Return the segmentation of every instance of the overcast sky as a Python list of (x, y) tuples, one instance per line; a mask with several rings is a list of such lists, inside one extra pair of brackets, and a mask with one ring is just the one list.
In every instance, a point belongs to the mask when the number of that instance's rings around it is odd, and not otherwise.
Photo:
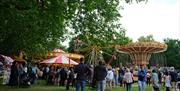
[(137, 41), (137, 39), (141, 36), (146, 36), (150, 34), (152, 34), (155, 40), (162, 42), (163, 40), (163, 39), (167, 38), (180, 39), (180, 0), (148, 0), (148, 2), (146, 3), (141, 3), (137, 4), (135, 3), (128, 5), (130, 4), (125, 4), (124, 6), (124, 10), (120, 11), (123, 17), (121, 20), (122, 25), (124, 26), (127, 31), (126, 33), (128, 37), (132, 38), (134, 40), (132, 41)]

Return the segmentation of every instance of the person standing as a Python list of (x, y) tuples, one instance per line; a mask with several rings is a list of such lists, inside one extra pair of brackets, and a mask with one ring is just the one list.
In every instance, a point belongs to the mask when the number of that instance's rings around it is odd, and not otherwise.
[(119, 74), (119, 80), (120, 86), (123, 86), (123, 79), (125, 72), (123, 66), (121, 69), (120, 67)]
[(119, 74), (119, 68), (116, 67), (114, 72), (114, 76), (115, 84), (114, 82), (115, 86), (118, 86), (118, 82)]
[(126, 84), (126, 91), (132, 91), (132, 87), (133, 79), (133, 75), (127, 67), (126, 72), (124, 76), (124, 80)]
[(159, 85), (162, 86), (162, 84), (163, 72), (159, 69), (158, 68), (157, 75), (158, 73)]
[(106, 78), (107, 81), (108, 91), (111, 91), (112, 87), (112, 83), (114, 78), (114, 74), (111, 67), (109, 67), (108, 70)]
[(37, 78), (37, 74), (38, 70), (37, 64), (34, 64), (32, 67), (32, 71), (31, 76), (32, 80), (31, 78), (31, 84), (35, 84), (33, 83), (35, 82)]
[(88, 75), (89, 87), (92, 87), (93, 89), (93, 82), (94, 70), (94, 66), (92, 65), (89, 66), (90, 70), (90, 74)]
[(138, 72), (138, 85), (139, 91), (145, 91), (146, 81), (146, 73), (147, 75), (145, 68), (144, 70), (144, 65), (140, 65), (140, 68)]
[(65, 84), (65, 82), (67, 78), (67, 73), (65, 69), (66, 68), (62, 68), (60, 72), (60, 86), (64, 86)]
[(70, 90), (69, 89), (70, 83), (72, 84), (72, 88), (73, 86), (74, 74), (74, 69), (71, 67), (70, 66), (68, 73), (68, 75), (66, 87), (66, 91)]
[(149, 70), (147, 73), (147, 86), (150, 86), (151, 82), (151, 74)]
[(177, 73), (177, 81), (180, 81), (180, 70), (178, 70)]
[(9, 83), (10, 86), (18, 86), (19, 82), (19, 73), (18, 69), (19, 71), (18, 66), (19, 64), (15, 61), (14, 61), (11, 67), (11, 71)]
[(155, 69), (153, 69), (152, 72), (152, 84), (154, 91), (159, 91), (159, 86), (158, 81), (159, 83), (158, 75)]
[(81, 87), (81, 91), (85, 91), (85, 87), (86, 81), (87, 77), (86, 79), (88, 72), (89, 74), (90, 70), (86, 64), (84, 64), (84, 58), (80, 58), (80, 63), (75, 67), (74, 72), (75, 73), (77, 74), (76, 81), (77, 81), (76, 86), (76, 91), (80, 91), (80, 87)]
[(8, 71), (8, 67), (9, 66), (5, 65), (4, 65), (3, 69), (4, 67), (3, 71), (4, 75), (3, 73), (3, 83), (4, 85), (8, 84), (9, 80), (8, 77), (9, 79)]
[(170, 70), (171, 81), (172, 87), (172, 91), (175, 91), (175, 87), (177, 80), (177, 73), (174, 68), (175, 67), (171, 67)]
[(102, 61), (99, 61), (99, 65), (95, 67), (94, 72), (94, 77), (96, 81), (97, 85), (97, 91), (105, 91), (106, 84), (106, 80), (105, 79), (107, 75), (107, 71), (105, 66), (104, 66)]
[(166, 72), (165, 75), (165, 81), (166, 91), (170, 91), (171, 85), (171, 75), (170, 77), (169, 72)]

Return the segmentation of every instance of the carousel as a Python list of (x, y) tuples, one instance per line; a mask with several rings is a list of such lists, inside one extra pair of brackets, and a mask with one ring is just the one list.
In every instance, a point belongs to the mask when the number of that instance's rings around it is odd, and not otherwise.
[(142, 64), (147, 65), (149, 62), (149, 60), (152, 54), (154, 53), (158, 53), (163, 52), (167, 50), (167, 46), (168, 45), (157, 42), (135, 42), (137, 43), (132, 43), (127, 45), (121, 46), (116, 46), (116, 50), (121, 53), (124, 53), (130, 55), (131, 60), (132, 60), (134, 65), (140, 65)]
[(56, 49), (56, 47), (53, 51), (49, 52), (48, 53), (47, 57), (50, 58), (60, 56), (58, 55), (62, 54), (67, 57), (77, 62), (81, 61), (80, 60), (80, 58), (84, 58), (84, 56), (79, 54), (73, 53), (68, 53), (60, 49)]
[(64, 52), (63, 50), (59, 49), (54, 49), (53, 51), (49, 52), (48, 51), (47, 59), (40, 62), (40, 64), (44, 64), (49, 65), (50, 64), (51, 65), (65, 67), (73, 67), (74, 65), (78, 65), (78, 64), (80, 60), (80, 58), (83, 58), (84, 56), (79, 54), (71, 53)]

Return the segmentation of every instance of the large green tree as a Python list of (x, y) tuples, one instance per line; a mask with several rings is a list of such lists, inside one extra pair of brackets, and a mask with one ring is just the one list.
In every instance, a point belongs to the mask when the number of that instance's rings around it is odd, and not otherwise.
[(118, 0), (81, 0), (77, 8), (76, 13), (70, 22), (69, 22), (72, 27), (70, 28), (74, 30), (75, 31), (71, 34), (75, 35), (70, 43), (70, 47), (72, 51), (73, 49), (74, 41), (78, 38), (87, 46), (95, 46), (93, 45), (101, 46), (105, 46), (119, 44), (124, 44), (128, 42), (129, 41), (128, 37), (125, 36), (125, 29), (121, 26), (120, 21), (121, 16), (119, 12), (119, 9), (121, 9), (121, 6), (119, 5), (120, 1)]
[(69, 11), (68, 13), (66, 2), (63, 2), (59, 0), (1, 0), (0, 3), (0, 19), (1, 17), (0, 24), (0, 53), (7, 55), (13, 55), (17, 53), (19, 52), (17, 51), (24, 51), (29, 55), (33, 56), (39, 54), (45, 53), (48, 50), (57, 47), (59, 47), (61, 39), (63, 39), (63, 35), (66, 31), (65, 30), (65, 21), (68, 21), (68, 18), (70, 18)]
[(166, 58), (167, 62), (168, 67), (169, 66), (173, 66), (177, 68), (180, 68), (180, 40), (176, 39), (170, 39), (168, 38), (163, 41), (168, 45), (168, 48), (166, 52), (165, 53)]
[[(61, 45), (60, 42), (64, 40), (65, 36), (66, 37), (72, 36), (67, 33), (69, 29), (72, 34), (78, 35), (84, 39), (85, 39), (88, 44), (92, 45), (95, 43), (101, 43), (97, 45), (99, 45), (108, 43), (113, 44), (112, 40), (113, 41), (120, 39), (126, 43), (127, 38), (121, 36), (125, 36), (124, 30), (120, 27), (119, 18), (121, 17), (117, 9), (119, 9), (119, 0), (0, 0), (0, 19), (1, 17), (0, 24), (0, 53), (7, 55), (13, 55), (17, 53), (21, 50), (25, 51), (29, 55), (34, 56), (38, 54), (42, 54), (49, 50), (50, 50)], [(128, 3), (133, 1), (131, 0), (125, 0)], [(93, 43), (87, 41), (92, 39)], [(135, 0), (138, 1), (146, 1), (144, 0)]]
[[(105, 54), (103, 54), (105, 60), (108, 61), (112, 59), (111, 55), (113, 55), (115, 50), (114, 47), (114, 45), (119, 45), (126, 44), (131, 41), (127, 36), (126, 38), (125, 29), (121, 26), (120, 21), (121, 16), (119, 12), (119, 9), (121, 9), (121, 6), (119, 6), (120, 1), (118, 0), (95, 0), (97, 1), (89, 0), (82, 0), (77, 8), (78, 8), (77, 12), (75, 15), (75, 16), (70, 23), (72, 25), (71, 29), (75, 30), (73, 34), (75, 35), (69, 44), (70, 45), (69, 50), (72, 51), (76, 50), (82, 52), (83, 50), (83, 53), (89, 56), (92, 56), (88, 53), (93, 50), (93, 48), (97, 47), (96, 50), (103, 50)], [(119, 58), (121, 57), (116, 57)]]

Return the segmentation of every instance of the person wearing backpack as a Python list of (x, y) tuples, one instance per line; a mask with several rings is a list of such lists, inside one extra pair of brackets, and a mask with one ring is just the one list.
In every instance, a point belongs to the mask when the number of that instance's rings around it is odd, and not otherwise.
[(140, 65), (140, 68), (138, 72), (138, 85), (139, 91), (145, 91), (146, 81), (146, 75), (147, 73), (145, 69), (144, 70), (144, 65)]
[(86, 79), (88, 72), (89, 74), (90, 70), (86, 64), (84, 64), (84, 58), (81, 58), (80, 61), (80, 63), (75, 67), (74, 72), (75, 73), (77, 74), (76, 81), (77, 81), (76, 84), (76, 91), (80, 91), (80, 87), (81, 87), (81, 91), (85, 91), (85, 87), (87, 78)]
[(94, 77), (96, 81), (97, 85), (97, 91), (105, 91), (106, 84), (106, 80), (105, 79), (107, 75), (107, 71), (105, 66), (104, 66), (102, 61), (99, 61), (99, 65), (94, 68)]

